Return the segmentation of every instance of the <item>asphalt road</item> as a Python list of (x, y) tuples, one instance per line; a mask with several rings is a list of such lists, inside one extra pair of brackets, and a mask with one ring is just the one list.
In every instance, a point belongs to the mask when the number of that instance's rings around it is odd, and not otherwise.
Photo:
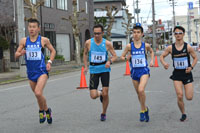
[[(44, 94), (47, 99), (47, 104), (52, 108), (53, 114), (53, 125), (48, 125), (47, 123), (39, 124), (38, 109), (37, 103), (35, 97), (30, 88), (27, 81), (20, 82), (12, 84), (2, 85), (0, 87), (0, 133), (199, 133), (200, 131), (200, 99), (200, 64), (198, 64), (193, 71), (194, 79), (195, 80), (194, 85), (195, 89), (194, 98), (191, 102), (184, 99), (188, 119), (185, 123), (179, 121), (181, 114), (177, 106), (176, 96), (172, 81), (169, 78), (172, 72), (172, 64), (168, 71), (163, 68), (159, 62), (159, 68), (151, 68), (151, 76), (146, 88), (147, 104), (150, 110), (150, 122), (139, 123), (139, 117), (140, 107), (137, 96), (132, 84), (130, 76), (123, 76), (125, 69), (125, 63), (118, 63), (112, 65), (111, 79), (110, 84), (110, 102), (107, 114), (107, 119), (104, 123), (99, 120), (101, 111), (101, 104), (99, 99), (94, 100), (90, 99), (89, 93), (88, 89), (80, 90), (75, 89), (79, 86), (80, 78), (80, 71), (67, 73), (50, 77), (44, 91)], [(86, 77), (88, 82), (89, 77), (89, 73)], [(165, 59), (171, 63), (170, 58)]]

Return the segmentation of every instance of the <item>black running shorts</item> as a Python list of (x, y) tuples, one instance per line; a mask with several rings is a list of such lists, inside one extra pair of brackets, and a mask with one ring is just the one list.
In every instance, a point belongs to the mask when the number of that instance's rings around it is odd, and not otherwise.
[(109, 87), (110, 76), (110, 72), (105, 72), (101, 73), (95, 74), (90, 74), (90, 90), (97, 89), (99, 84), (99, 78), (101, 78), (102, 87)]
[(180, 71), (174, 70), (172, 76), (171, 74), (170, 79), (172, 79), (174, 81), (183, 81), (181, 82), (185, 85), (189, 83), (192, 83), (193, 81), (193, 76), (191, 72), (189, 73), (185, 73), (185, 70), (182, 71), (178, 70)]

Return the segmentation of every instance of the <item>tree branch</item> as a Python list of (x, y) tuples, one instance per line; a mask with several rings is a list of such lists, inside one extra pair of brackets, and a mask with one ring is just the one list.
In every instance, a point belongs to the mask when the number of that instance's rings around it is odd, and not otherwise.
[(24, 0), (24, 1), (28, 6), (32, 6), (32, 4), (30, 0)]

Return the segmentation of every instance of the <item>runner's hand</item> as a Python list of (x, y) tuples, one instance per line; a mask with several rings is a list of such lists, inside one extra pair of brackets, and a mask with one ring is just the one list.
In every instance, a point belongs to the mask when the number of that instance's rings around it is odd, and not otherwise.
[(23, 49), (21, 52), (21, 56), (22, 56), (26, 54), (26, 50)]
[(46, 66), (47, 71), (49, 72), (51, 69), (51, 64), (49, 62)]
[(155, 66), (153, 64), (153, 60), (151, 60), (150, 63), (150, 67), (151, 67)]
[(165, 69), (168, 69), (169, 68), (169, 64), (168, 63), (164, 63), (164, 65), (163, 65)]
[(188, 73), (190, 73), (192, 69), (191, 67), (188, 67), (185, 72)]
[(86, 66), (84, 69), (84, 74), (86, 75), (88, 71), (88, 68)]
[(106, 68), (109, 68), (110, 66), (110, 61), (107, 61), (105, 65)]
[(128, 62), (129, 61), (131, 57), (131, 54), (128, 54), (127, 57)]

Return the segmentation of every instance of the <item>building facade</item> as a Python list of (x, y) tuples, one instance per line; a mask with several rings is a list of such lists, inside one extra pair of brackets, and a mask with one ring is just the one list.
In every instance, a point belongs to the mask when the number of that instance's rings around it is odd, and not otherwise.
[(126, 29), (122, 26), (122, 22), (127, 22), (127, 15), (124, 9), (124, 8), (126, 5), (126, 0), (94, 0), (94, 16), (98, 18), (99, 18), (103, 17), (108, 18), (106, 14), (108, 12), (104, 10), (106, 6), (110, 6), (110, 7), (114, 5), (118, 11), (118, 12), (115, 16), (115, 20), (111, 31), (112, 35), (111, 36), (111, 41), (116, 52), (117, 56), (121, 56), (122, 53), (124, 49), (129, 42), (126, 40), (128, 40), (125, 33), (126, 31)]
[[(50, 40), (57, 52), (57, 55), (60, 55), (64, 57), (66, 61), (70, 61), (75, 59), (75, 44), (73, 35), (72, 30), (72, 26), (70, 22), (71, 21), (64, 20), (61, 18), (67, 18), (71, 15), (72, 15), (73, 10), (72, 1), (74, 0), (45, 0), (45, 2), (44, 6), (39, 6), (38, 11), (37, 17), (41, 24), (41, 32), (40, 34), (44, 36), (49, 38)], [(92, 28), (94, 24), (94, 16), (93, 1), (89, 0), (77, 0), (77, 10), (80, 11), (83, 9), (84, 11), (80, 14), (79, 19), (85, 19), (85, 21), (79, 21), (80, 31), (80, 36), (81, 48), (83, 48), (84, 42), (91, 37), (92, 33)], [(18, 24), (16, 20), (17, 16), (22, 14), (17, 14), (17, 8), (21, 8), (17, 6), (17, 2), (22, 1), (23, 3), (23, 0), (0, 0), (0, 16), (1, 20), (0, 23), (4, 23), (10, 21), (14, 23)], [(24, 16), (25, 20), (31, 17), (31, 13), (28, 9), (24, 8)], [(16, 46), (13, 46), (13, 50), (11, 50), (11, 55), (15, 52), (17, 47), (19, 43), (19, 39), (16, 38), (14, 42), (15, 42)], [(26, 36), (28, 35), (27, 26), (27, 21), (25, 21), (24, 31)], [(32, 4), (36, 4), (37, 0), (31, 0)], [(12, 56), (10, 61), (15, 61)], [(48, 51), (45, 55), (49, 55)], [(17, 37), (17, 29), (16, 31), (16, 35)], [(24, 5), (26, 6), (25, 2)], [(83, 25), (82, 27), (80, 26)]]
[[(176, 25), (179, 25), (184, 27), (185, 29), (185, 34), (184, 41), (188, 43), (195, 44), (193, 45), (198, 45), (198, 47), (200, 43), (198, 37), (199, 39), (199, 32), (200, 16), (198, 14), (198, 8), (196, 7), (192, 9), (189, 12), (189, 16), (187, 15), (181, 16), (177, 16), (175, 17), (176, 23)], [(191, 38), (189, 38), (188, 33), (190, 29)], [(197, 24), (196, 22), (197, 20)]]

